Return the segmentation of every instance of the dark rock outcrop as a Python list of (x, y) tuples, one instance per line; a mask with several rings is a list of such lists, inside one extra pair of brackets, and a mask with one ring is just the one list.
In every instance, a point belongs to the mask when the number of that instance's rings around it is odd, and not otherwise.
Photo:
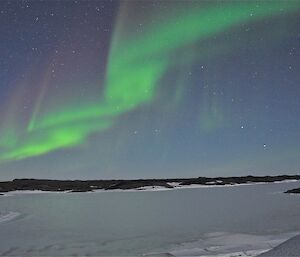
[(285, 192), (285, 193), (292, 194), (300, 194), (300, 188), (295, 188), (297, 189), (292, 189)]

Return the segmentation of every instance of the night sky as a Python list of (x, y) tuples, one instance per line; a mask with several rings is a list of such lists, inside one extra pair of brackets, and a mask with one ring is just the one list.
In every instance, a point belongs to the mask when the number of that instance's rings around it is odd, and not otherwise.
[(23, 177), (69, 179), (136, 178), (258, 175), (293, 174), (300, 172), (300, 1), (131, 1), (37, 1), (9, 1), (1, 0), (0, 8), (0, 180)]

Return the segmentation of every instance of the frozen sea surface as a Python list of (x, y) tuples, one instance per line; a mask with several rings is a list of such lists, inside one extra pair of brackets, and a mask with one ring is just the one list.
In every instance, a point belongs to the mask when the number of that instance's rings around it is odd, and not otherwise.
[(279, 245), (273, 249), (259, 256), (262, 257), (299, 257), (300, 253), (300, 236), (296, 236)]
[(66, 193), (19, 194), (7, 196), (0, 196), (0, 256), (108, 256), (133, 255), (158, 256), (213, 256), (217, 255), (228, 256), (253, 256), (265, 251), (296, 235), (300, 230), (300, 196), (281, 193), (300, 186), (299, 182), (251, 185), (228, 187), (196, 188), (176, 190), (126, 192)]

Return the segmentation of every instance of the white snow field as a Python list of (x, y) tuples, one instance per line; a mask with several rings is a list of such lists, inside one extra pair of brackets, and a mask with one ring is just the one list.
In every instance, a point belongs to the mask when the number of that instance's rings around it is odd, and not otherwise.
[(292, 238), (281, 244), (269, 251), (261, 255), (258, 256), (262, 257), (299, 257), (300, 255), (300, 235), (299, 235)]
[(300, 187), (300, 182), (286, 182), (284, 183), (261, 184), (242, 186), (183, 188), (179, 190), (165, 190), (107, 191), (103, 193), (11, 193), (9, 197), (0, 195), (0, 256), (134, 256), (224, 256), (228, 257), (247, 256), (254, 256), (273, 248), (288, 239), (300, 233), (300, 196), (282, 193), (289, 189)]

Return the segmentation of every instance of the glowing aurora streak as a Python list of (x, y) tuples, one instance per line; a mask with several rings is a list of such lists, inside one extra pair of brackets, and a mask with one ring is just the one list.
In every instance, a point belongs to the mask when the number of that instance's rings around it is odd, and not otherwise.
[[(192, 9), (187, 12), (179, 12), (172, 17), (166, 18), (159, 27), (146, 27), (146, 33), (142, 36), (137, 34), (129, 39), (122, 36), (126, 28), (122, 27), (125, 23), (122, 13), (124, 9), (120, 8), (120, 14), (112, 40), (106, 74), (105, 90), (98, 103), (79, 107), (73, 106), (61, 106), (59, 111), (54, 112), (39, 116), (39, 110), (42, 103), (39, 97), (31, 119), (26, 130), (11, 134), (6, 139), (0, 138), (0, 161), (18, 160), (45, 154), (53, 150), (70, 147), (83, 143), (91, 133), (99, 132), (112, 126), (117, 117), (153, 100), (156, 94), (156, 90), (163, 75), (170, 69), (179, 63), (173, 63), (177, 50), (194, 43), (214, 36), (242, 23), (250, 22), (280, 14), (294, 11), (300, 7), (300, 2), (296, 1), (256, 2), (249, 2), (240, 3), (228, 3), (218, 7), (211, 6), (204, 9), (196, 8)], [(214, 100), (213, 112), (218, 113), (217, 106)], [(194, 58), (188, 58), (184, 61), (192, 62)], [(202, 54), (200, 52), (196, 58), (201, 58)], [(211, 125), (206, 121), (207, 127)]]

